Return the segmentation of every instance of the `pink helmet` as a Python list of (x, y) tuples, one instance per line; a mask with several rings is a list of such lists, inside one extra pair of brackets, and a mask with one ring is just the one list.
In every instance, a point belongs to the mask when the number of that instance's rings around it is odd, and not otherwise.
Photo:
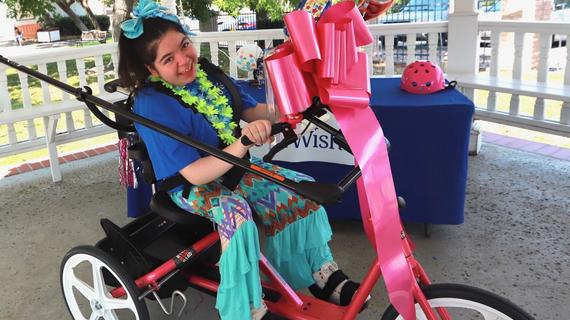
[(440, 67), (429, 61), (414, 61), (405, 68), (401, 78), (401, 83), (400, 88), (408, 92), (415, 94), (428, 94), (437, 92), (446, 89), (446, 88), (455, 86), (455, 81), (446, 85), (446, 80)]

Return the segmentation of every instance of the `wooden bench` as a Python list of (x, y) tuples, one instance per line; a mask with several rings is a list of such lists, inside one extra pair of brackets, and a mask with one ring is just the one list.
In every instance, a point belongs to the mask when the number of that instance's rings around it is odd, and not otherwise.
[(89, 30), (87, 31), (82, 31), (80, 44), (81, 43), (82, 44), (86, 42), (93, 41), (97, 41), (101, 43), (106, 43), (107, 31), (95, 30)]

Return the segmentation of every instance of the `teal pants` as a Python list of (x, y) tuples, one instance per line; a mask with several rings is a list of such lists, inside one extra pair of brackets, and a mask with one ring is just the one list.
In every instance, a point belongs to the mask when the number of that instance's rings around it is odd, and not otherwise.
[[(314, 283), (312, 276), (325, 263), (334, 260), (327, 242), (331, 240), (332, 232), (324, 208), (311, 200), (305, 199), (292, 191), (247, 172), (233, 192), (216, 181), (205, 185), (193, 186), (188, 198), (184, 198), (181, 191), (170, 194), (173, 201), (181, 208), (212, 220), (217, 224), (222, 246), (222, 255), (219, 263), (221, 278), (216, 304), (222, 319), (250, 319), (250, 308), (257, 308), (261, 306), (261, 285), (259, 275), (259, 266), (260, 252), (257, 228), (252, 219), (252, 207), (262, 220), (265, 236), (265, 255), (279, 273), (288, 283), (295, 290), (307, 287)], [(309, 176), (283, 168), (252, 159), (254, 163), (295, 181), (314, 180)]]

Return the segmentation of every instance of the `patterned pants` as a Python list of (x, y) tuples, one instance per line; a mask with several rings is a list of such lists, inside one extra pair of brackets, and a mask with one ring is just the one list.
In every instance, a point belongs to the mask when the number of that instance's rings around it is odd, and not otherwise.
[[(250, 173), (246, 173), (234, 191), (229, 190), (216, 181), (207, 184), (192, 187), (188, 198), (184, 198), (181, 191), (172, 193), (171, 197), (178, 206), (187, 211), (208, 218), (217, 224), (222, 246), (222, 256), (220, 260), (221, 283), (218, 292), (216, 305), (223, 319), (249, 319), (249, 306), (257, 308), (260, 304), (261, 288), (258, 265), (259, 255), (259, 247), (257, 230), (252, 220), (252, 212), (250, 204), (261, 219), (266, 237), (265, 252), (268, 259), (283, 278), (296, 290), (314, 284), (312, 273), (320, 269), (323, 264), (333, 260), (328, 244), (332, 234), (326, 213), (323, 207), (310, 200), (303, 198), (294, 192)], [(262, 162), (255, 158), (251, 161), (264, 168), (275, 172), (294, 181), (305, 181), (314, 179), (303, 174)]]
[[(217, 181), (205, 185), (193, 186), (188, 198), (184, 199), (179, 193), (173, 195), (175, 202), (182, 208), (192, 213), (200, 215), (213, 221), (217, 224), (223, 249), (242, 223), (252, 219), (252, 212), (249, 205), (250, 203), (262, 220), (266, 236), (274, 236), (281, 231), (289, 224), (301, 219), (318, 210), (323, 208), (313, 201), (303, 198), (294, 192), (250, 173), (246, 173), (235, 190), (232, 192)], [(252, 159), (254, 163), (264, 168), (275, 172), (294, 181), (315, 181), (310, 176), (274, 165), (261, 162), (260, 160)]]

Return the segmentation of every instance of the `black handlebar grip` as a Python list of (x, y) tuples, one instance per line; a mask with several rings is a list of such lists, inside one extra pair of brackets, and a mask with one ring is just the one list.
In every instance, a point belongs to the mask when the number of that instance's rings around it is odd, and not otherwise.
[[(291, 127), (290, 127), (289, 123), (277, 123), (272, 125), (271, 132), (271, 136), (285, 131), (290, 130)], [(246, 136), (244, 134), (241, 138), (241, 142), (244, 146), (248, 146), (254, 143)]]
[(113, 80), (104, 84), (104, 90), (107, 92), (112, 93), (116, 92), (118, 87), (120, 87), (120, 80), (118, 79), (114, 79), (116, 80)]

